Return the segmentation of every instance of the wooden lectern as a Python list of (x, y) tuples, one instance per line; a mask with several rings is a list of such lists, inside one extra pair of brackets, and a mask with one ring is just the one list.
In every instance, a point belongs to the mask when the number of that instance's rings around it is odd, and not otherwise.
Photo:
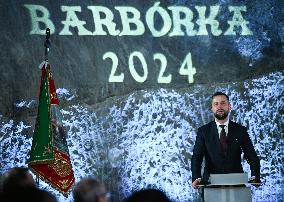
[(228, 174), (211, 174), (209, 180), (211, 184), (207, 185), (203, 187), (204, 191), (204, 202), (252, 202), (252, 198), (250, 185), (248, 183), (248, 177), (247, 173), (232, 173)]

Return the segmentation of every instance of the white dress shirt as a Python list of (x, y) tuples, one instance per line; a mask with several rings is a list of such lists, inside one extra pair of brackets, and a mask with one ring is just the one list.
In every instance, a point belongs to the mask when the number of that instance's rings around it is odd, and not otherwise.
[(216, 118), (215, 117), (215, 121), (217, 126), (219, 137), (220, 140), (220, 136), (222, 128), (221, 129), (220, 125), (225, 125), (224, 130), (225, 128), (226, 135), (226, 137), (228, 133), (228, 129), (229, 119), (227, 119), (227, 120), (224, 124), (220, 124)]

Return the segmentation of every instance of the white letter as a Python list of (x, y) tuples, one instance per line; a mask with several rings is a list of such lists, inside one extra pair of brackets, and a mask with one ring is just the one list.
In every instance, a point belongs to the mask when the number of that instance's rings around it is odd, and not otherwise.
[[(34, 5), (24, 4), (24, 7), (28, 8), (30, 13), (31, 21), (32, 28), (31, 29), (30, 34), (34, 34), (45, 35), (46, 33), (46, 28), (49, 28), (50, 30), (50, 34), (53, 34), (55, 31), (55, 27), (52, 21), (49, 19), (50, 15), (49, 11), (44, 6), (38, 5)], [(44, 24), (45, 26), (45, 28), (41, 29), (40, 28), (39, 24), (40, 22)], [(41, 15), (39, 16), (37, 15), (37, 11), (41, 12)]]
[[(143, 24), (140, 19), (140, 13), (136, 8), (130, 7), (116, 7), (114, 8), (120, 12), (120, 13), (122, 25), (123, 28), (121, 34), (120, 32), (119, 36), (128, 35), (141, 35), (145, 32), (145, 28)], [(130, 29), (130, 24), (132, 24), (137, 28), (135, 29)], [(134, 17), (130, 18), (128, 17), (128, 13), (132, 13), (130, 14)]]
[(196, 69), (192, 64), (192, 59), (190, 51), (186, 56), (179, 70), (179, 74), (182, 75), (186, 75), (188, 78), (188, 82), (189, 84), (194, 82), (194, 80), (193, 75), (196, 74)]
[[(95, 26), (95, 30), (93, 33), (93, 35), (107, 35), (107, 34), (103, 29), (102, 25), (105, 25), (110, 35), (114, 36), (118, 35), (120, 31), (118, 30), (116, 30), (116, 24), (113, 22), (114, 16), (112, 12), (112, 11), (105, 7), (101, 6), (88, 6), (87, 8), (91, 10), (93, 14), (93, 17)], [(103, 13), (105, 16), (105, 18), (101, 18), (100, 13)]]
[(112, 61), (112, 66), (111, 71), (108, 82), (123, 82), (124, 80), (124, 73), (122, 73), (119, 75), (115, 75), (118, 65), (118, 59), (116, 54), (112, 52), (106, 52), (103, 56), (103, 60), (107, 60), (105, 59), (110, 58)]
[[(165, 9), (161, 7), (159, 7), (160, 2), (156, 2), (154, 6), (149, 9), (146, 14), (146, 21), (148, 26), (154, 37), (159, 37), (164, 35), (171, 29), (172, 23), (171, 19), (169, 15)], [(154, 13), (157, 12), (162, 17), (163, 25), (163, 26), (160, 31), (159, 31), (155, 29), (154, 20)]]
[(172, 78), (172, 74), (168, 74), (168, 76), (165, 76), (164, 73), (166, 69), (167, 65), (167, 60), (165, 56), (163, 54), (159, 53), (155, 53), (153, 57), (154, 60), (159, 60), (161, 65), (160, 66), (160, 70), (157, 81), (159, 82), (157, 83), (171, 83)]
[(216, 20), (215, 19), (217, 15), (219, 10), (219, 6), (210, 6), (210, 13), (208, 18), (207, 19), (205, 18), (206, 6), (195, 6), (195, 7), (199, 14), (199, 19), (195, 22), (199, 25), (199, 29), (197, 35), (208, 35), (208, 33), (206, 27), (207, 24), (211, 25), (211, 31), (214, 36), (219, 36), (222, 32), (219, 28), (219, 22)]
[[(134, 52), (130, 54), (129, 61), (128, 60), (129, 65), (129, 69), (132, 76), (137, 82), (142, 83), (147, 79), (148, 74), (148, 70), (146, 61), (142, 53), (137, 51), (134, 51)], [(141, 76), (138, 74), (135, 68), (134, 63), (134, 57), (137, 57), (141, 63), (142, 65), (143, 71), (143, 75)]]
[(229, 11), (231, 12), (233, 11), (234, 13), (232, 19), (232, 21), (228, 21), (228, 23), (230, 26), (226, 32), (225, 31), (224, 35), (236, 35), (236, 32), (234, 31), (234, 27), (241, 26), (242, 30), (241, 35), (251, 35), (253, 34), (251, 30), (246, 25), (250, 23), (244, 19), (241, 13), (241, 11), (246, 11), (246, 6), (229, 6)]
[(66, 14), (66, 19), (65, 21), (61, 21), (64, 26), (59, 35), (72, 35), (72, 34), (69, 29), (70, 25), (72, 27), (77, 27), (78, 31), (78, 35), (92, 35), (92, 32), (91, 32), (86, 29), (85, 29), (83, 25), (87, 23), (84, 21), (80, 21), (77, 16), (75, 12), (81, 12), (81, 7), (79, 6), (61, 6), (61, 10), (64, 12), (68, 12)]
[[(194, 30), (194, 23), (192, 22), (193, 18), (193, 13), (189, 8), (180, 6), (172, 6), (167, 8), (170, 10), (172, 10), (173, 31), (168, 35), (171, 36), (184, 36), (184, 32), (182, 31), (181, 26), (184, 25), (186, 29), (186, 32), (188, 36), (192, 36), (196, 35), (196, 30)], [(183, 13), (185, 17), (182, 20), (181, 17), (181, 13)]]

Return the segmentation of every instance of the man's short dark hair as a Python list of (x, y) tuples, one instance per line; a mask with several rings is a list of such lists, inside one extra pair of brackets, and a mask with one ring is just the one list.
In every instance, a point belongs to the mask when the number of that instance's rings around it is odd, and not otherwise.
[(11, 190), (16, 189), (22, 187), (30, 186), (35, 187), (35, 183), (29, 181), (29, 172), (28, 168), (22, 167), (16, 167), (12, 168), (8, 171), (2, 176), (2, 187), (3, 191)]
[(9, 190), (3, 194), (3, 197), (4, 201), (11, 202), (57, 202), (57, 200), (55, 196), (49, 192), (44, 190), (41, 190), (35, 187), (30, 187), (26, 186), (28, 187), (23, 187), (12, 190)]
[(218, 92), (220, 91), (216, 92), (212, 95), (212, 101), (215, 96), (219, 96), (222, 95), (226, 97), (229, 103), (229, 99), (228, 95), (222, 92)]
[(103, 195), (106, 194), (103, 189), (104, 189), (104, 184), (101, 182), (97, 180), (90, 177), (89, 178), (85, 178), (79, 181), (75, 186), (73, 190), (73, 194), (74, 202), (94, 202), (98, 201), (98, 198)]
[(171, 202), (170, 200), (164, 192), (160, 190), (152, 188), (148, 188), (150, 189), (144, 189), (134, 192), (131, 196), (126, 199), (126, 202), (158, 202), (156, 201), (163, 202)]

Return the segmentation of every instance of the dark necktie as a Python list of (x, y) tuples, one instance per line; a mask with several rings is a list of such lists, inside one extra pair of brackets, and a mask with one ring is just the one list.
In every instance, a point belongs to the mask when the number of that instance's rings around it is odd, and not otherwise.
[(222, 154), (224, 155), (226, 154), (227, 146), (227, 139), (225, 129), (225, 125), (218, 125), (222, 128), (221, 130), (220, 137), (220, 141), (222, 149)]

